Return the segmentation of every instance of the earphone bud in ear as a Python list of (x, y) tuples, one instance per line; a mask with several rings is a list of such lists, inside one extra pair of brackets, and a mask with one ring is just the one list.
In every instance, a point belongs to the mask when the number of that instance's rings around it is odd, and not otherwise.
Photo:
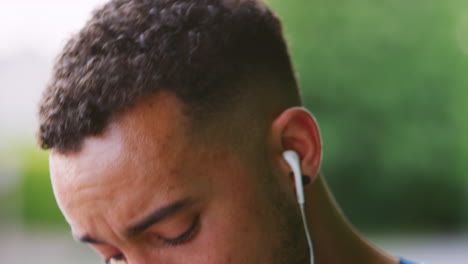
[(291, 150), (286, 150), (288, 151), (283, 152), (283, 157), (288, 164), (291, 168), (294, 175), (295, 188), (296, 192), (297, 200), (299, 204), (300, 208), (305, 231), (310, 253), (310, 258), (311, 264), (314, 264), (313, 249), (312, 242), (308, 228), (307, 221), (305, 213), (304, 205), (305, 201), (302, 175), (300, 163), (300, 157), (296, 152)]
[(300, 159), (298, 155), (295, 151), (289, 150), (283, 153), (284, 158), (291, 168), (293, 172), (294, 176), (294, 180), (296, 189), (297, 201), (298, 199), (299, 204), (304, 204), (305, 200), (304, 199), (302, 176), (300, 165)]

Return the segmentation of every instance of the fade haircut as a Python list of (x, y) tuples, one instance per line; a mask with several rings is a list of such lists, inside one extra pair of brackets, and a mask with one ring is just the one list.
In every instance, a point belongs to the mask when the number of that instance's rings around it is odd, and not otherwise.
[(82, 30), (67, 42), (55, 65), (52, 78), (40, 101), (39, 118), (39, 143), (43, 149), (53, 149), (63, 153), (79, 150), (84, 138), (102, 133), (112, 118), (144, 98), (161, 90), (168, 90), (181, 100), (188, 113), (194, 117), (228, 108), (238, 95), (245, 92), (246, 86), (239, 85), (240, 80), (247, 79), (261, 71), (276, 81), (289, 84), (288, 89), (297, 89), (296, 81), (279, 19), (264, 4), (254, 0), (112, 0), (96, 11)]

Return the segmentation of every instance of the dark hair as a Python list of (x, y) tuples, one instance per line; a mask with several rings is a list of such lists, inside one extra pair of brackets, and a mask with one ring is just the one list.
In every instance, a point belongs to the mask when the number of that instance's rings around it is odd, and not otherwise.
[(230, 103), (242, 91), (238, 81), (260, 69), (277, 78), (295, 83), (294, 74), (283, 35), (280, 22), (272, 12), (262, 4), (254, 0), (112, 0), (96, 11), (81, 31), (69, 40), (55, 64), (53, 76), (41, 100), (39, 113), (40, 117), (39, 141), (42, 148), (47, 149), (53, 148), (61, 152), (78, 150), (85, 137), (101, 133), (108, 124), (111, 117), (123, 111), (145, 97), (163, 89), (173, 92), (194, 115), (209, 111), (216, 111)]

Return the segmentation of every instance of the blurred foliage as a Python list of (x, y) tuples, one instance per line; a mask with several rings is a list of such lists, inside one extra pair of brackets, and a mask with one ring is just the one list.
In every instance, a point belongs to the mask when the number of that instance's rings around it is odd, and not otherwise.
[(23, 214), (25, 224), (30, 227), (47, 227), (55, 229), (61, 229), (66, 227), (64, 218), (59, 210), (54, 197), (49, 177), (47, 152), (41, 151), (36, 148), (29, 147), (22, 150), (23, 164), (22, 181), (20, 185), (22, 197), (21, 199), (23, 204), (22, 209), (22, 216)]
[(346, 213), (357, 226), (369, 230), (379, 230), (403, 228), (421, 230), (425, 229), (454, 230), (466, 225), (468, 168), (466, 161), (468, 157), (466, 108), (468, 79), (465, 73), (468, 66), (468, 17), (468, 3), (452, 0), (445, 1), (431, 0), (389, 0), (385, 1), (353, 0), (342, 1), (332, 0), (271, 0), (268, 1), (282, 19), (300, 81), (305, 103), (318, 119), (324, 143), (324, 161), (323, 170), (339, 202)]
[[(321, 127), (324, 144), (324, 159), (323, 170), (339, 202), (353, 223), (362, 229), (383, 231), (392, 229), (431, 230), (447, 231), (467, 227), (468, 211), (467, 173), (468, 169), (468, 123), (467, 119), (468, 77), (465, 72), (468, 68), (468, 3), (458, 0), (388, 0), (384, 1), (354, 0), (341, 1), (333, 0), (268, 0), (283, 21), (302, 88), (306, 106), (317, 116)], [(49, 180), (47, 153), (28, 148), (21, 155), (24, 159), (23, 179), (21, 186), (24, 213), (26, 224), (64, 227), (64, 222), (55, 202)]]

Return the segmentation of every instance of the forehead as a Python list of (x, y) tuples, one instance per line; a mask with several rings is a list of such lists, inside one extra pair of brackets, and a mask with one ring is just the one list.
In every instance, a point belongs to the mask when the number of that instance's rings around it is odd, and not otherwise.
[[(83, 165), (93, 163), (93, 161), (103, 162), (104, 161), (120, 163), (125, 162), (125, 163), (140, 162), (145, 159), (152, 159), (148, 164), (153, 164), (162, 159), (168, 159), (167, 157), (181, 151), (191, 141), (188, 132), (188, 118), (183, 114), (182, 105), (176, 97), (169, 93), (161, 92), (139, 103), (135, 106), (114, 118), (102, 134), (89, 137), (84, 140), (82, 148), (78, 152), (62, 154), (52, 151), (50, 156), (52, 165), (67, 163), (71, 165), (66, 168), (72, 171), (78, 167), (73, 165)], [(90, 171), (101, 168), (99, 166)]]
[[(69, 154), (51, 153), (50, 160), (52, 181), (57, 199), (68, 220), (74, 221), (76, 212), (83, 215), (79, 208), (87, 212), (108, 210), (109, 204), (117, 204), (122, 206), (121, 212), (113, 209), (112, 214), (119, 214), (117, 218), (124, 218), (123, 214), (130, 215), (135, 214), (148, 205), (143, 201), (156, 202), (152, 199), (158, 200), (163, 204), (164, 197), (177, 196), (182, 192), (186, 192), (184, 181), (189, 181), (188, 174), (182, 171), (192, 166), (194, 162), (193, 156), (194, 152), (202, 151), (193, 144), (193, 137), (189, 136), (188, 121), (182, 111), (181, 103), (172, 95), (161, 93), (141, 103), (124, 113), (111, 123), (102, 135), (87, 138), (79, 152)], [(146, 196), (151, 195), (151, 200)]]

